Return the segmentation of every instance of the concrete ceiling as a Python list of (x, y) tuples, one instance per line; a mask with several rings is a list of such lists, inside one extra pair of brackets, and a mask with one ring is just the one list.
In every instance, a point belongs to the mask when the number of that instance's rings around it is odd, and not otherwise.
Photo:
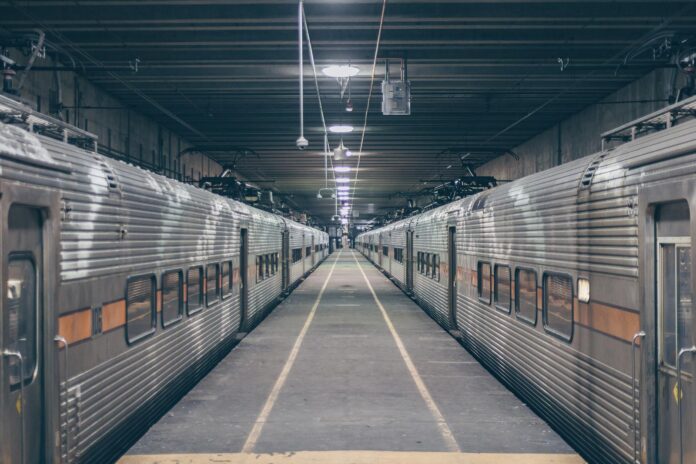
[[(417, 190), (465, 174), (456, 153), (472, 152), (467, 160), (478, 166), (661, 65), (647, 54), (619, 68), (627, 52), (661, 29), (693, 34), (696, 14), (692, 1), (440, 1), (390, 0), (387, 6), (381, 48), (355, 199), (355, 210), (364, 218), (405, 203)], [(262, 185), (292, 196), (296, 204), (325, 219), (331, 216), (334, 207), (330, 200), (318, 200), (315, 195), (324, 182), (320, 115), (309, 64), (305, 71), (306, 135), (311, 144), (303, 153), (294, 148), (298, 134), (297, 2), (293, 0), (35, 0), (0, 2), (3, 8), (2, 26), (13, 31), (27, 31), (39, 27), (47, 31), (49, 39), (74, 55), (86, 76), (130, 106), (149, 114), (216, 157), (223, 164), (231, 162), (230, 152), (244, 146), (260, 154), (238, 162), (239, 172)], [(364, 117), (382, 1), (307, 0), (305, 10), (318, 67), (349, 61), (361, 69), (351, 88), (355, 112), (345, 113), (336, 81), (320, 75), (320, 87), (328, 124), (345, 123), (360, 128)], [(400, 58), (407, 55), (412, 91), (412, 116), (382, 117), (380, 83), (384, 73), (384, 57)], [(357, 152), (361, 131), (343, 137), (346, 145)], [(128, 61), (140, 59), (138, 73), (130, 71)], [(562, 71), (558, 59), (570, 60)], [(329, 141), (334, 147), (340, 139), (332, 135)]]

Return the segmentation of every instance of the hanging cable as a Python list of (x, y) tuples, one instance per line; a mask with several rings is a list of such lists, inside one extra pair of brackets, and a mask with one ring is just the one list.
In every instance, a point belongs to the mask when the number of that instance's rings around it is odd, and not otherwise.
[(380, 46), (387, 3), (387, 0), (383, 0), (376, 44), (371, 73), (370, 84), (361, 137), (356, 166), (356, 170), (353, 182), (352, 195), (350, 205), (351, 213), (353, 208), (353, 204), (358, 177), (365, 136), (369, 113), (371, 98), (372, 98), (378, 55)]
[[(324, 150), (325, 188), (328, 189), (328, 165), (330, 164), (332, 175), (335, 183), (336, 178), (333, 166), (333, 160), (329, 156), (329, 152), (330, 148), (328, 138), (328, 134), (319, 85), (318, 76), (314, 58), (312, 45), (303, 4), (300, 0), (300, 12), (307, 42), (310, 61), (312, 67), (315, 86), (317, 96), (324, 135)], [(335, 200), (335, 215), (338, 216), (338, 200), (337, 189), (333, 188), (333, 196)]]
[(296, 145), (298, 149), (302, 150), (310, 144), (304, 136), (304, 73), (303, 50), (303, 15), (304, 11), (303, 6), (303, 1), (300, 0), (298, 4), (298, 16), (297, 20), (298, 30), (298, 53), (299, 57), (298, 61), (299, 67), (299, 103), (300, 135), (296, 141)]

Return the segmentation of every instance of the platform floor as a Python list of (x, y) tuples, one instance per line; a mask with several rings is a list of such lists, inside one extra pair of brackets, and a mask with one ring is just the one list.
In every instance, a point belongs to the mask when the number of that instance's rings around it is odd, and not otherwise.
[(333, 254), (139, 441), (120, 462), (124, 464), (206, 463), (305, 464), (309, 463), (468, 464), (518, 463), (559, 464), (583, 462), (570, 447), (545, 423), (491, 375), (473, 357), (360, 254), (352, 250), (342, 250)]

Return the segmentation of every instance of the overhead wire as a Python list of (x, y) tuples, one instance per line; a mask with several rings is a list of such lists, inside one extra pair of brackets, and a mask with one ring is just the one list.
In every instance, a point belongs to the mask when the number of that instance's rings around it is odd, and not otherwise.
[(365, 137), (370, 107), (371, 99), (372, 97), (378, 57), (382, 34), (387, 3), (387, 0), (383, 0), (380, 17), (378, 32), (372, 66), (369, 89), (362, 130), (355, 173), (353, 181), (352, 192), (350, 206), (350, 210), (352, 213), (356, 188), (363, 151)]
[(209, 137), (167, 109), (136, 87), (126, 81), (115, 73), (111, 71), (101, 62), (80, 48), (73, 42), (52, 27), (32, 15), (16, 2), (11, 0), (10, 3), (14, 8), (29, 19), (40, 26), (45, 31), (49, 31), (51, 35), (59, 39), (62, 45), (69, 47), (76, 54), (100, 68), (110, 77), (121, 84), (162, 113), (174, 121), (194, 134), (206, 140), (210, 141)]
[[(309, 31), (303, 1), (300, 1), (300, 13), (304, 27), (305, 34), (307, 41), (308, 50), (310, 61), (312, 67), (315, 86), (324, 134), (325, 187), (328, 189), (328, 175), (327, 158), (331, 166), (331, 170), (335, 185), (337, 186), (335, 172), (333, 166), (333, 159), (327, 155), (330, 148), (328, 141), (328, 131), (325, 118), (317, 73)], [(338, 201), (337, 188), (334, 189), (335, 205), (335, 213), (338, 214)], [(303, 86), (301, 85), (301, 92), (303, 92)], [(301, 125), (304, 125), (303, 120)]]

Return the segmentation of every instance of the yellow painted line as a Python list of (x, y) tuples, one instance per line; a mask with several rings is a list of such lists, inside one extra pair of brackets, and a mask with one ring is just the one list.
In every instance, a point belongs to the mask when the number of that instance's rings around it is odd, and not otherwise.
[(404, 362), (422, 398), (426, 404), (437, 424), (448, 451), (453, 452), (459, 452), (461, 451), (451, 430), (439, 408), (430, 393), (425, 383), (419, 373), (389, 316), (378, 297), (358, 260), (353, 251), (350, 251), (353, 257), (389, 329)]
[(312, 322), (318, 307), (335, 268), (342, 251), (339, 251), (318, 295), (296, 340), (291, 350), (290, 354), (265, 403), (250, 432), (242, 448), (242, 453), (251, 453), (253, 450), (258, 440), (282, 388), (296, 360), (297, 356), (306, 334)]
[(578, 455), (564, 454), (520, 454), (474, 453), (416, 452), (365, 451), (303, 451), (299, 452), (263, 454), (240, 453), (236, 454), (198, 454), (142, 455), (124, 456), (117, 464), (581, 464), (585, 462)]

